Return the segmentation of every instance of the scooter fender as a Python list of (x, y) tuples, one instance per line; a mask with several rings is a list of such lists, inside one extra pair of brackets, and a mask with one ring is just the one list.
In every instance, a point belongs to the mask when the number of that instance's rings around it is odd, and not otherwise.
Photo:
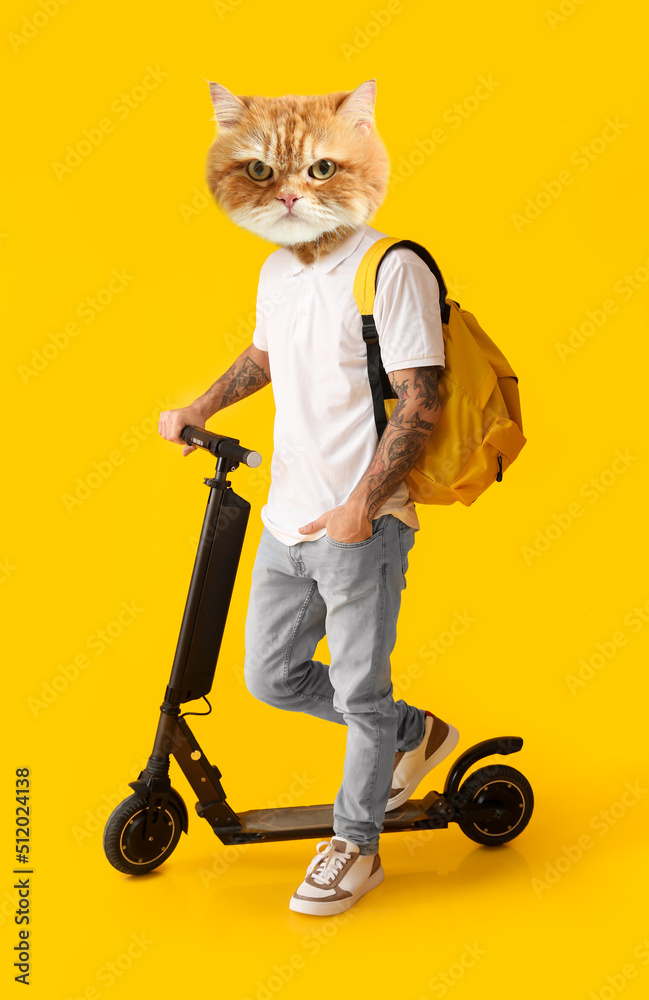
[[(184, 801), (178, 792), (172, 786), (167, 791), (160, 794), (165, 798), (170, 798), (176, 807), (180, 817), (183, 832), (188, 833), (188, 812)], [(148, 802), (151, 795), (151, 789), (147, 782), (143, 780), (138, 779), (128, 783), (128, 784), (134, 791)]]

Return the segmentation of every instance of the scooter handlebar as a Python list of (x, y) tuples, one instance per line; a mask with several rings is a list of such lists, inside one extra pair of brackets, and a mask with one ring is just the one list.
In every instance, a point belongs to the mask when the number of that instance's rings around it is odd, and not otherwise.
[(187, 443), (206, 449), (216, 457), (226, 457), (252, 468), (256, 468), (261, 464), (262, 458), (261, 454), (255, 451), (243, 448), (239, 444), (237, 439), (217, 434), (202, 428), (192, 425), (185, 425), (179, 436)]

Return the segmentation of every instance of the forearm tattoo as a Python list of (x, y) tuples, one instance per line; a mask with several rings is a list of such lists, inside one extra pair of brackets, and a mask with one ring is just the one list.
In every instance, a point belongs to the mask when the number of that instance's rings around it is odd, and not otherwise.
[(367, 519), (370, 524), (377, 510), (393, 493), (399, 484), (414, 466), (438, 418), (440, 410), (438, 387), (438, 382), (441, 366), (428, 366), (416, 369), (413, 376), (404, 376), (402, 372), (389, 373), (389, 378), (398, 400), (380, 440), (374, 459), (350, 497), (365, 496), (367, 504)]
[(216, 402), (220, 397), (219, 410), (253, 393), (270, 382), (270, 378), (264, 369), (258, 365), (249, 357), (237, 358), (237, 359), (224, 375), (215, 382), (206, 393), (207, 397)]

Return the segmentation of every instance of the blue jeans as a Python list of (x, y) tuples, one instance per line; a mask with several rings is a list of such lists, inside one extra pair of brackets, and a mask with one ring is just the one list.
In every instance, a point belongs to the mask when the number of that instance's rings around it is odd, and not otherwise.
[[(396, 638), (396, 629), (409, 552), (414, 543), (415, 530), (389, 513), (374, 520), (372, 536), (358, 543), (342, 543), (325, 536), (287, 546), (264, 527), (254, 565), (245, 631), (246, 651), (244, 673), (247, 688), (256, 698), (279, 708), (303, 712), (348, 726), (343, 778), (334, 803), (333, 828), (336, 835), (358, 844), (362, 854), (376, 853), (390, 791), (395, 750), (412, 750), (424, 737), (425, 711), (393, 699), (390, 657)], [(331, 666), (312, 659), (317, 645), (326, 633), (331, 657)]]

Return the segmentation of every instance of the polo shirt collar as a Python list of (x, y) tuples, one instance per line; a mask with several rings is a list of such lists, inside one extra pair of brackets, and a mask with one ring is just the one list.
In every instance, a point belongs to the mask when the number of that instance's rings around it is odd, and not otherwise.
[[(338, 264), (352, 254), (358, 246), (366, 231), (366, 225), (362, 225), (351, 233), (335, 247), (335, 249), (322, 258), (314, 262), (311, 266), (313, 270), (322, 273), (328, 273)], [(290, 271), (294, 276), (306, 267), (295, 255), (291, 253)]]

